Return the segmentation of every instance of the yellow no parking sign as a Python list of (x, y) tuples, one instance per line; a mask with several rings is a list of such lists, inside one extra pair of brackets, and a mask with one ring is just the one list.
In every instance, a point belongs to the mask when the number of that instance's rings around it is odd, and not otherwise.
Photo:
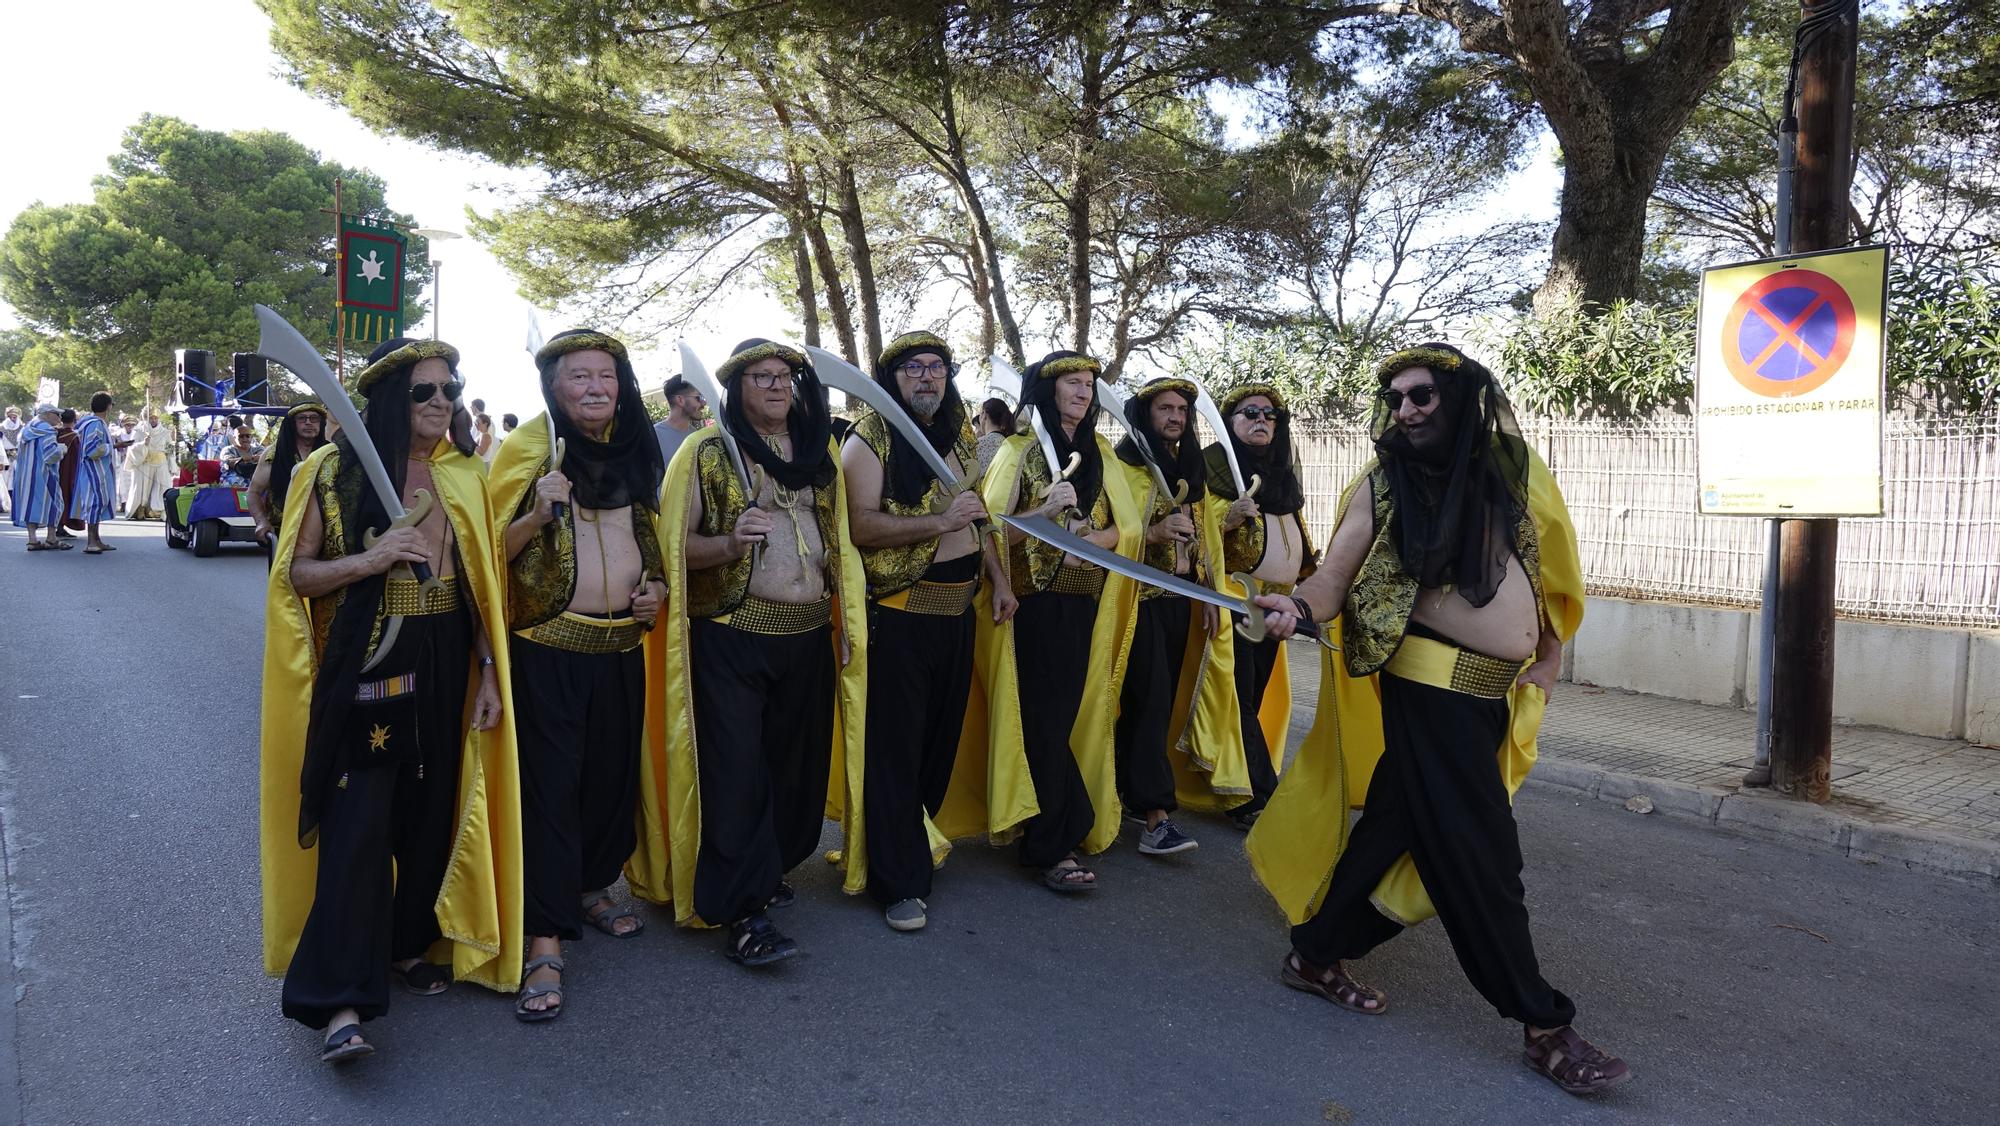
[(1869, 246), (1712, 267), (1703, 272), (1698, 316), (1695, 391), (1699, 510), (1707, 514), (1770, 516), (1881, 516), (1887, 247)]

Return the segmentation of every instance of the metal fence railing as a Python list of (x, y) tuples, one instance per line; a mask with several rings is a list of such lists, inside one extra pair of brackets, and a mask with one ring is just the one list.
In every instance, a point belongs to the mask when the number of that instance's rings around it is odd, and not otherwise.
[[(1521, 420), (1523, 433), (1554, 470), (1576, 527), (1587, 582), (1591, 593), (1742, 606), (1756, 606), (1761, 592), (1764, 535), (1762, 520), (1698, 515), (1693, 422), (1670, 418), (1640, 422)], [(1849, 616), (1965, 628), (2000, 629), (2000, 419), (1891, 419), (1885, 420), (1884, 517), (1841, 521), (1836, 601), (1838, 611)], [(1307, 514), (1317, 542), (1325, 542), (1340, 491), (1372, 455), (1365, 431), (1356, 426), (1299, 419), (1292, 424), (1307, 493)]]

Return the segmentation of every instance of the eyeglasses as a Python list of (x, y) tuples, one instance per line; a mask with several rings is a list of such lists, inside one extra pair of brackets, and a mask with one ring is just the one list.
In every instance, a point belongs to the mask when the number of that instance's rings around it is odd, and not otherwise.
[(1399, 411), (1405, 399), (1418, 408), (1425, 408), (1430, 406), (1438, 394), (1438, 387), (1434, 384), (1423, 384), (1410, 388), (1407, 392), (1394, 389), (1384, 389), (1378, 394), (1391, 413)]
[(1267, 419), (1274, 422), (1279, 421), (1284, 417), (1284, 412), (1275, 407), (1261, 407), (1251, 406), (1238, 409), (1235, 414), (1252, 422)]
[(756, 388), (767, 390), (772, 389), (789, 382), (792, 378), (791, 372), (758, 372), (750, 373), (746, 376)]
[(913, 363), (902, 364), (898, 369), (898, 373), (913, 379), (940, 379), (958, 374), (959, 365), (951, 362), (935, 362), (924, 364)]
[(435, 393), (441, 392), (447, 402), (456, 402), (463, 392), (463, 383), (459, 381), (451, 381), (442, 384), (428, 383), (414, 383), (410, 388), (411, 400), (418, 405), (429, 401)]

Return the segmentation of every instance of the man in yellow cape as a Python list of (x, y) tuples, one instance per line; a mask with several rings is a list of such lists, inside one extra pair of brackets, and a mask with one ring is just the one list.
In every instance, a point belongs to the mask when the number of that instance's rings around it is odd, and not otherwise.
[[(941, 865), (950, 843), (934, 823), (954, 789), (1003, 794), (1003, 818), (1017, 788), (1033, 801), (1024, 762), (995, 788), (984, 775), (953, 784), (974, 670), (978, 623), (974, 606), (985, 576), (990, 624), (1005, 623), (1015, 608), (1000, 556), (979, 528), (987, 513), (975, 487), (953, 497), (903, 431), (873, 409), (858, 418), (843, 447), (842, 464), (853, 534), (866, 573), (869, 602), (866, 833), (848, 836), (847, 850), (864, 850), (868, 894), (882, 907), (887, 926), (904, 933), (926, 926), (934, 869)], [(874, 380), (894, 402), (885, 409), (899, 411), (959, 480), (978, 472), (972, 429), (952, 379), (956, 368), (948, 343), (931, 332), (909, 332), (890, 340), (875, 363)]]
[[(1136, 620), (1116, 728), (1117, 785), (1128, 816), (1144, 820), (1138, 846), (1141, 854), (1165, 857), (1199, 847), (1169, 816), (1178, 808), (1177, 790), (1188, 789), (1195, 808), (1222, 809), (1229, 794), (1248, 796), (1249, 781), (1244, 762), (1229, 642), (1215, 636), (1229, 622), (1213, 609), (1152, 587), (1135, 584)], [(1144, 562), (1155, 569), (1213, 587), (1222, 581), (1221, 503), (1211, 499), (1202, 452), (1192, 433), (1196, 386), (1180, 378), (1158, 378), (1140, 387), (1124, 404), (1126, 436), (1115, 445), (1116, 468), (1133, 496), (1145, 497)], [(1198, 763), (1175, 751), (1176, 746), (1197, 744), (1214, 750), (1214, 758)]]
[(497, 538), (506, 564), (515, 733), (520, 755), (528, 962), (515, 1016), (529, 1023), (555, 1019), (563, 1009), (564, 941), (580, 939), (585, 924), (616, 938), (635, 937), (644, 925), (630, 905), (616, 905), (609, 890), (635, 849), (644, 713), (649, 687), (641, 646), (666, 598), (657, 509), (662, 481), (662, 457), (626, 347), (616, 337), (590, 330), (569, 330), (550, 339), (535, 355), (546, 410), (497, 452), (489, 479)]
[[(665, 689), (648, 695), (646, 752), (641, 762), (640, 845), (625, 869), (635, 895), (672, 906), (679, 925), (727, 927), (727, 956), (745, 966), (766, 966), (798, 954), (798, 945), (776, 928), (765, 909), (791, 905), (795, 896), (784, 875), (816, 850), (825, 814), (844, 814), (851, 840), (866, 840), (861, 797), (865, 755), (866, 640), (864, 572), (849, 533), (849, 515), (821, 384), (803, 353), (765, 339), (741, 343), (717, 372), (723, 395), (718, 424), (687, 437), (668, 470), (660, 505), (663, 550), (672, 594), (666, 615), (647, 641), (648, 671)], [(859, 892), (866, 881), (865, 850), (849, 849), (844, 889)], [(724, 445), (724, 428), (734, 440), (744, 472)]]
[[(504, 637), (504, 599), (482, 462), (446, 440), (452, 407), (459, 395), (455, 350), (444, 343), (398, 339), (379, 347), (355, 384), (367, 399), (366, 432), (349, 432), (312, 454), (291, 478), (269, 584), (262, 698), (260, 822), (266, 972), (285, 976), (284, 1012), (327, 1033), (321, 1058), (336, 1062), (369, 1053), (359, 1023), (387, 1012), (392, 972), (411, 993), (437, 993), (454, 977), (506, 992), (518, 988), (522, 959), (519, 799)], [(393, 528), (362, 470), (354, 442), (369, 442), (380, 455), (416, 525)], [(420, 585), (409, 565), (423, 564), (436, 581)]]
[[(1347, 491), (1324, 566), (1290, 596), (1262, 595), (1271, 632), (1288, 637), (1301, 617), (1324, 622), (1340, 611), (1341, 659), (1323, 658), (1322, 702), (1316, 725), (1250, 836), (1247, 847), (1254, 870), (1295, 924), (1281, 980), (1353, 1012), (1385, 1013), (1387, 997), (1350, 976), (1344, 965), (1410, 926), (1438, 915), (1468, 978), (1500, 1015), (1523, 1024), (1525, 1062), (1569, 1093), (1596, 1092), (1630, 1078), (1626, 1064), (1585, 1042), (1572, 1027), (1576, 1005), (1541, 976), (1529, 931), (1512, 797), (1535, 757), (1535, 733), (1566, 641), (1580, 622), (1584, 596), (1572, 527), (1551, 474), (1522, 440), (1505, 397), (1485, 367), (1448, 345), (1428, 344), (1389, 356), (1378, 369), (1376, 460)], [(1365, 812), (1349, 833), (1346, 808), (1365, 793)]]
[[(1247, 594), (1233, 578), (1238, 572), (1250, 575), (1263, 593), (1286, 593), (1312, 573), (1318, 559), (1303, 519), (1304, 492), (1284, 398), (1274, 386), (1253, 379), (1225, 390), (1218, 404), (1228, 430), (1204, 451), (1221, 545), (1220, 589), (1239, 598)], [(1193, 808), (1227, 810), (1236, 829), (1248, 831), (1276, 788), (1290, 721), (1290, 676), (1282, 642), (1270, 637), (1254, 642), (1231, 630), (1212, 643), (1205, 671), (1231, 679), (1236, 720), (1192, 725), (1183, 739), (1188, 759), (1176, 761), (1183, 803)], [(1239, 490), (1229, 454), (1246, 479)]]
[[(974, 764), (992, 764), (994, 778), (1007, 779), (1017, 740), (1032, 782), (1035, 806), (1010, 827), (995, 812), (988, 832), (996, 839), (1018, 838), (1021, 859), (1054, 892), (1081, 892), (1096, 887), (1096, 876), (1075, 854), (1101, 852), (1117, 839), (1121, 822), (1115, 767), (1115, 726), (1124, 668), (1136, 622), (1133, 581), (1076, 560), (1042, 542), (1010, 530), (1006, 573), (1019, 606), (1012, 620), (992, 627), (982, 612), (975, 683), (955, 775), (987, 776)], [(1027, 368), (1021, 393), (1022, 433), (1007, 438), (989, 466), (981, 489), (989, 512), (1033, 512), (1061, 519), (1100, 546), (1137, 559), (1145, 525), (1109, 445), (1096, 431), (1098, 362), (1077, 352), (1057, 351)], [(952, 837), (962, 825), (949, 798), (938, 825)], [(1009, 730), (1003, 722), (1010, 704), (1018, 708), (1019, 724)], [(1051, 466), (1043, 441), (1055, 448), (1057, 465)]]

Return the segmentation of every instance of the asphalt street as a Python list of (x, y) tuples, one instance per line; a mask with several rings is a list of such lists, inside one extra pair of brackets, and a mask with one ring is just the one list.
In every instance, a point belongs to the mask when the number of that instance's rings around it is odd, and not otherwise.
[(279, 983), (260, 972), (256, 781), (264, 558), (242, 547), (205, 561), (164, 547), (158, 525), (116, 525), (109, 556), (27, 554), (17, 529), (0, 534), (0, 779), (13, 1006), (0, 1015), (0, 1116), (38, 1124), (154, 1122), (502, 1122), (1991, 1123), (2000, 1100), (2000, 892), (1529, 789), (1519, 804), (1530, 907), (1545, 974), (1579, 1001), (1581, 1031), (1631, 1061), (1635, 1080), (1596, 1102), (1567, 1097), (1521, 1065), (1518, 1028), (1498, 1019), (1465, 982), (1436, 923), (1403, 936), (1360, 963), (1357, 973), (1392, 996), (1388, 1015), (1363, 1018), (1278, 985), (1284, 920), (1249, 875), (1239, 835), (1218, 819), (1187, 818), (1201, 850), (1165, 861), (1138, 855), (1133, 834), (1097, 861), (1104, 886), (1090, 897), (1060, 898), (1034, 885), (1009, 852), (964, 842), (940, 875), (927, 931), (893, 934), (868, 901), (842, 897), (833, 870), (815, 859), (795, 873), (800, 903), (779, 918), (808, 956), (759, 974), (726, 962), (717, 933), (676, 931), (662, 912), (632, 941), (596, 936), (572, 948), (566, 1016), (550, 1025), (518, 1025), (508, 998), (467, 986), (433, 999), (398, 995), (390, 1016), (368, 1027), (380, 1053), (339, 1074), (316, 1062), (316, 1034), (279, 1017)]

